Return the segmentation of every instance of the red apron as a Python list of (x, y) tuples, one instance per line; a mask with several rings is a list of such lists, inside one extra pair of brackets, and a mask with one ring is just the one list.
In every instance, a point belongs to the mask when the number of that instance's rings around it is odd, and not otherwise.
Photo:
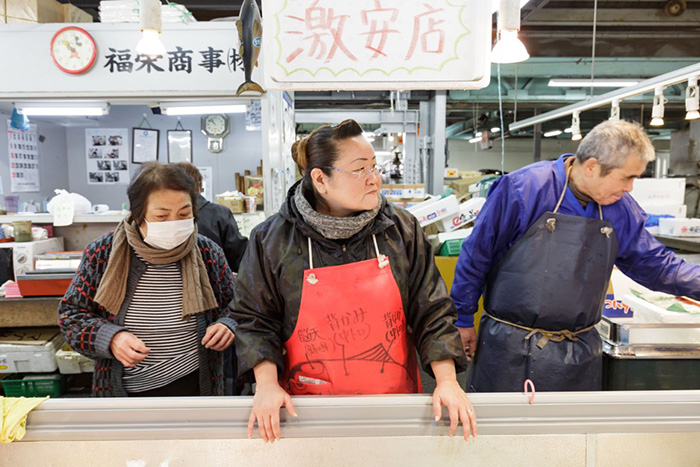
[(286, 372), (280, 383), (291, 395), (392, 394), (421, 392), (415, 350), (408, 332), (400, 293), (386, 256), (379, 254), (376, 238), (373, 238), (377, 258), (344, 265), (318, 268), (314, 269), (310, 238), (308, 243), (310, 269), (305, 270), (299, 314), (294, 332), (285, 344)]

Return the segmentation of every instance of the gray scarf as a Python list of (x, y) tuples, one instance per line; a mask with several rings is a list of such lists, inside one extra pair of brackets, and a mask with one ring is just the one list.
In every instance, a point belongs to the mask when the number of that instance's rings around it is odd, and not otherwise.
[(297, 208), (305, 222), (309, 224), (312, 228), (328, 239), (346, 239), (351, 237), (359, 232), (377, 216), (381, 206), (382, 200), (380, 199), (375, 208), (370, 211), (364, 211), (355, 216), (345, 217), (338, 217), (330, 216), (317, 212), (310, 204), (303, 194), (302, 183), (300, 183), (297, 188), (294, 197), (294, 201)]

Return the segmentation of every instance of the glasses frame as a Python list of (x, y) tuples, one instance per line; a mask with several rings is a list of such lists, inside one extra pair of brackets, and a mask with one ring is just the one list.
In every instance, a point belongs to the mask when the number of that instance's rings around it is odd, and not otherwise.
[(360, 181), (366, 181), (372, 173), (375, 177), (380, 178), (380, 171), (381, 167), (377, 164), (375, 164), (368, 170), (364, 167), (358, 170), (354, 171), (349, 171), (330, 166), (324, 166), (324, 168), (333, 170), (344, 173), (352, 174), (357, 176)]

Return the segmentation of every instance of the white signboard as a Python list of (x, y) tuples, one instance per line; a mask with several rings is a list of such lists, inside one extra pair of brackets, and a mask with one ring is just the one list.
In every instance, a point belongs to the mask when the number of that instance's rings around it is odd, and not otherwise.
[(9, 164), (11, 183), (11, 192), (40, 192), (39, 166), (38, 139), (37, 124), (30, 124), (28, 130), (20, 130), (11, 128), (9, 119), (7, 120), (8, 136)]
[(128, 184), (130, 179), (129, 174), (129, 157), (128, 130), (123, 128), (117, 129), (89, 129), (85, 129), (86, 145), (86, 161), (88, 184), (93, 185), (105, 185)]
[[(97, 49), (96, 60), (90, 69), (80, 74), (72, 74), (61, 71), (55, 64), (50, 55), (50, 44), (53, 36), (66, 24), (3, 25), (0, 31), (0, 44), (14, 44), (21, 37), (21, 46), (0, 47), (0, 75), (2, 79), (0, 98), (10, 98), (15, 101), (28, 98), (64, 97), (68, 98), (89, 97), (104, 99), (123, 96), (142, 96), (152, 98), (187, 96), (214, 96), (233, 97), (239, 85), (244, 81), (243, 62), (239, 52), (239, 40), (234, 21), (184, 24), (164, 23), (161, 38), (166, 50), (166, 55), (153, 58), (135, 53), (135, 48), (141, 37), (138, 24), (81, 23), (79, 27), (87, 31), (94, 39)], [(261, 84), (262, 75), (259, 67), (254, 67), (252, 79)]]
[(491, 2), (484, 0), (364, 0), (357, 2), (342, 0), (264, 0), (263, 7), (266, 84), (269, 88), (288, 89), (478, 89), (487, 86), (490, 80)]

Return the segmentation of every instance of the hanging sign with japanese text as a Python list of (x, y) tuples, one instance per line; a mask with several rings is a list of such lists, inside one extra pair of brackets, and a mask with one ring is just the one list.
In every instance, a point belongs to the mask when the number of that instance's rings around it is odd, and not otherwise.
[(263, 8), (266, 85), (270, 88), (319, 90), (358, 89), (478, 89), (487, 86), (490, 80), (491, 2), (483, 0), (364, 0), (355, 3), (344, 0), (264, 0)]
[[(10, 24), (0, 30), (0, 43), (11, 44), (22, 36), (22, 47), (0, 47), (0, 74), (3, 78), (0, 90), (0, 98), (20, 99), (57, 97), (76, 98), (98, 98), (103, 99), (140, 96), (151, 98), (214, 96), (233, 97), (238, 87), (244, 80), (243, 61), (239, 53), (239, 41), (234, 21), (184, 24), (164, 23), (161, 38), (166, 50), (165, 55), (152, 57), (138, 54), (134, 49), (141, 38), (138, 24), (118, 24), (86, 23), (81, 25), (94, 39), (97, 49), (97, 58), (91, 68), (82, 74), (72, 74), (61, 71), (54, 63), (49, 54), (49, 43), (61, 24), (16, 25)], [(253, 67), (252, 79), (261, 83), (262, 77), (259, 67)]]

